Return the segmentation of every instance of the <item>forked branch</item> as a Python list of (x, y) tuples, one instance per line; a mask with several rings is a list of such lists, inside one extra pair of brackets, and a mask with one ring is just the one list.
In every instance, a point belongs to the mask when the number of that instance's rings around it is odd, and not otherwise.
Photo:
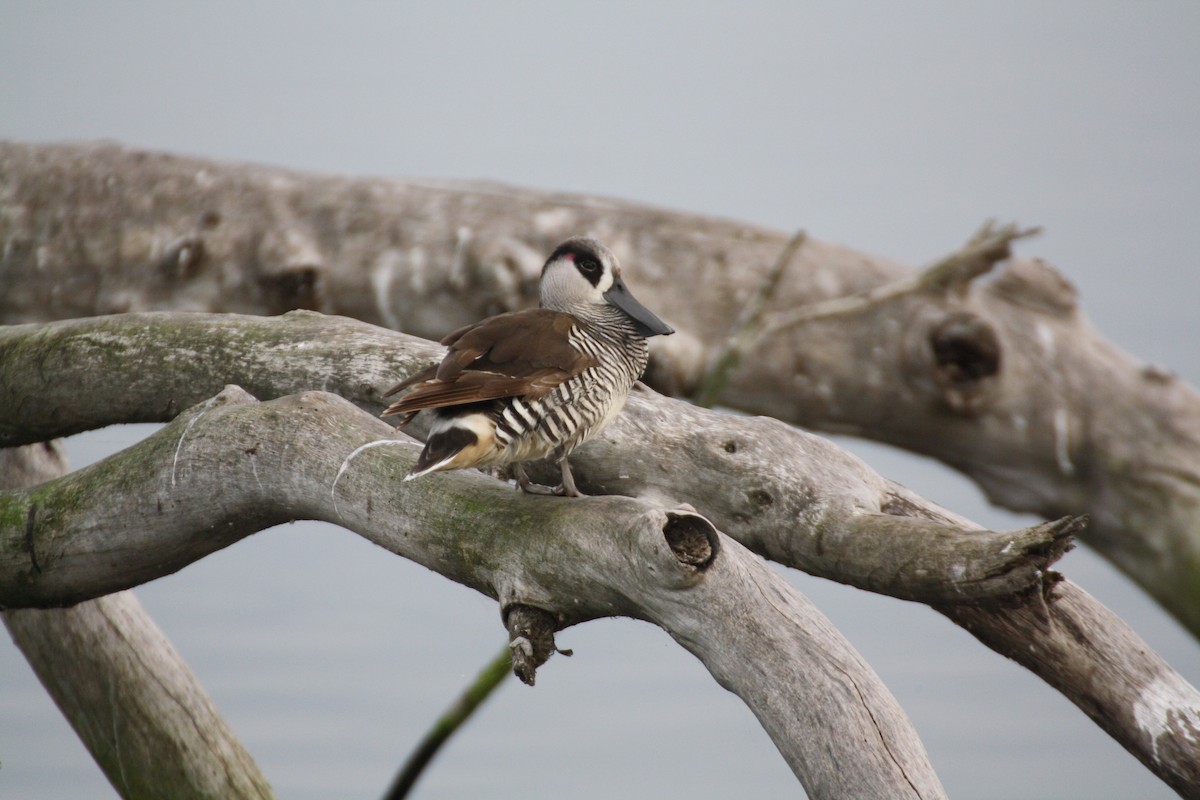
[(654, 622), (700, 659), (721, 683), (748, 703), (812, 798), (863, 796), (939, 798), (945, 795), (908, 720), (872, 671), (816, 609), (756, 557), (693, 512), (622, 497), (571, 499), (527, 496), (479, 473), (455, 473), (402, 482), (419, 445), (335, 395), (313, 391), (260, 404), (237, 387), (229, 387), (134, 447), (110, 459), (32, 489), (0, 493), (0, 550), (5, 558), (0, 584), (0, 602), (11, 607), (72, 602), (162, 576), (258, 530), (285, 519), (310, 518), (334, 522), (450, 578), (496, 598), (510, 623), (518, 616), (526, 621), (517, 629), (531, 649), (530, 670), (553, 649), (554, 629), (601, 616), (630, 616)]

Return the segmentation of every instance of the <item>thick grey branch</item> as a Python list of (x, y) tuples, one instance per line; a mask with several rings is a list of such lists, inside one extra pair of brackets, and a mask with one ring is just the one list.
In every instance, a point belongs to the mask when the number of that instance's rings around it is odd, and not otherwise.
[[(410, 483), (401, 480), (415, 458), (418, 444), (332, 394), (311, 392), (262, 403), (232, 386), (126, 452), (73, 474), (28, 490), (0, 494), (0, 539), (6, 558), (0, 601), (9, 606), (68, 602), (169, 573), (247, 534), (288, 517), (322, 519), (342, 525), (393, 551), (498, 599), (504, 610), (536, 608), (554, 617), (558, 627), (601, 616), (632, 616), (656, 622), (701, 660), (721, 683), (747, 701), (812, 797), (945, 797), (910, 723), (877, 677), (820, 613), (756, 557), (689, 510), (671, 511), (623, 496), (573, 499), (526, 496), (478, 472), (441, 475)], [(22, 522), (36, 506), (39, 510), (31, 533)], [(32, 568), (28, 552), (37, 552), (40, 568)]]
[[(274, 797), (269, 785), (190, 670), (130, 592), (120, 592), (66, 609), (4, 611), (3, 623), (41, 681), (118, 793), (128, 800), (265, 800)], [(64, 473), (67, 465), (50, 446), (37, 445), (0, 451), (0, 489), (20, 488), (53, 479)]]
[[(622, 414), (603, 434), (571, 456), (582, 485), (594, 491), (638, 494), (672, 503), (685, 500), (752, 549), (788, 564), (870, 588), (941, 599), (939, 608), (983, 587), (988, 597), (988, 572), (996, 572), (996, 586), (1037, 588), (1019, 603), (1043, 603), (1041, 575), (1052, 581), (1058, 577), (1042, 571), (1066, 542), (1071, 522), (1004, 534), (990, 534), (887, 481), (832, 444), (774, 421), (715, 414), (645, 392), (634, 392)], [(331, 383), (369, 411), (383, 408), (377, 392), (416, 364), (437, 356), (438, 348), (352, 321), (305, 313), (272, 319), (183, 315), (133, 315), (0, 330), (0, 347), (14, 359), (3, 380), (13, 396), (39, 396), (38, 406), (2, 403), (14, 416), (0, 418), (0, 430), (15, 431), (26, 425), (51, 436), (59, 424), (75, 430), (132, 418), (153, 420), (155, 411), (192, 402), (224, 381), (249, 377), (265, 390), (321, 385), (325, 366), (338, 371)], [(1102, 700), (1088, 711), (1097, 719), (1127, 720), (1143, 694), (1145, 669), (1112, 668), (1096, 637), (1061, 640), (1072, 665), (1049, 674), (1037, 658), (1047, 632), (1038, 626), (1012, 627), (1013, 614), (1002, 608), (974, 608), (971, 631), (981, 638), (1011, 636), (1020, 644), (1011, 655), (1069, 696), (1096, 696)], [(1148, 738), (1141, 727), (1105, 726), (1116, 739), (1172, 785), (1180, 785), (1179, 764), (1155, 761), (1168, 740)], [(1075, 613), (1098, 631), (1115, 624), (1107, 610), (1084, 594)], [(1121, 624), (1116, 640), (1153, 661), (1156, 676), (1175, 673)], [(121, 373), (133, 354), (150, 366), (148, 382), (133, 392)], [(1185, 719), (1200, 703), (1191, 687), (1176, 691), (1173, 709)], [(59, 380), (40, 375), (37, 366), (44, 353), (61, 353)], [(169, 364), (185, 371), (185, 378), (155, 390), (153, 375)], [(1181, 730), (1166, 730), (1174, 745), (1200, 759), (1200, 747)], [(75, 385), (88, 385), (94, 402), (78, 404)], [(25, 338), (34, 337), (42, 350), (26, 351)], [(1065, 582), (1045, 603), (1072, 591)], [(320, 369), (308, 372), (309, 352)], [(955, 584), (957, 571), (973, 579)], [(1006, 563), (1017, 584), (1003, 577)], [(1015, 552), (1023, 554), (1014, 563), (1003, 560)], [(22, 352), (26, 367), (14, 366)]]
[[(984, 612), (961, 605), (939, 609), (948, 617), (974, 634), (987, 646), (1025, 666), (1064, 694), (1094, 721), (1185, 798), (1200, 798), (1200, 693), (1158, 657), (1121, 619), (1100, 604), (1075, 584), (1064, 581), (1014, 607)], [(1081, 659), (1081, 650), (1090, 654)]]
[(1139, 364), (1100, 337), (1077, 309), (1073, 288), (1041, 261), (1015, 261), (991, 283), (980, 287), (971, 279), (1003, 252), (974, 243), (917, 279), (897, 281), (861, 298), (838, 299), (780, 314), (773, 324), (808, 343), (801, 371), (814, 382), (824, 408), (812, 411), (820, 427), (879, 439), (941, 459), (974, 478), (997, 505), (1047, 516), (1086, 512), (1091, 520), (1085, 540), (1129, 574), (1195, 634), (1200, 630), (1200, 394), (1168, 373)]
[[(707, 411), (643, 390), (632, 395), (625, 411), (601, 438), (573, 457), (585, 490), (607, 494), (641, 495), (694, 503), (747, 546), (786, 565), (873, 591), (928, 603), (999, 602), (1029, 589), (1068, 546), (1079, 525), (1069, 520), (1003, 533), (985, 531), (890, 482), (828, 441), (767, 418), (747, 418)], [(331, 389), (375, 413), (383, 408), (379, 393), (443, 352), (436, 345), (350, 320), (297, 312), (278, 318), (145, 314), (0, 328), (0, 444), (64, 435), (117, 422), (167, 421), (180, 409), (215, 394), (226, 383), (251, 386), (266, 399), (312, 388)], [(87, 403), (80, 402), (79, 386), (87, 386)]]
[[(344, 314), (433, 338), (485, 315), (532, 303), (541, 260), (560, 239), (586, 231), (605, 239), (637, 276), (638, 295), (681, 331), (657, 345), (647, 382), (668, 393), (691, 395), (736, 328), (740, 306), (764, 285), (788, 235), (741, 224), (614, 201), (501, 187), (334, 178), (131, 151), (108, 145), (39, 146), (0, 143), (0, 248), (6, 284), (0, 292), (0, 321), (16, 322), (156, 309), (273, 313), (300, 307)], [(988, 286), (965, 280), (1005, 256), (1012, 237), (991, 229), (925, 277), (926, 290), (902, 293), (862, 314), (824, 315), (808, 324), (790, 326), (745, 352), (718, 402), (817, 428), (866, 436), (939, 458), (974, 478), (997, 504), (1050, 517), (1089, 514), (1088, 541), (1140, 583), (1194, 632), (1200, 630), (1200, 397), (1191, 387), (1118, 351), (1084, 321), (1068, 283), (1041, 262), (1014, 262)], [(922, 280), (903, 266), (809, 238), (773, 291), (764, 321), (810, 305)]]

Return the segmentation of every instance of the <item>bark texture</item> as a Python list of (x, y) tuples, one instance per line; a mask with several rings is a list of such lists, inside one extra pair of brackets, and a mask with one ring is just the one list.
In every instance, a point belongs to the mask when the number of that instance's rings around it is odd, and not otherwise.
[[(1035, 587), (1044, 572), (1068, 547), (1081, 522), (1069, 519), (1010, 532), (988, 532), (882, 477), (828, 441), (767, 418), (748, 418), (704, 410), (645, 390), (635, 391), (615, 423), (571, 461), (581, 464), (578, 481), (590, 493), (636, 496), (672, 505), (694, 503), (746, 545), (774, 560), (860, 588), (927, 603), (1002, 602)], [(168, 422), (183, 408), (202, 402), (228, 384), (243, 385), (265, 400), (315, 388), (336, 393), (377, 415), (386, 405), (379, 396), (399, 378), (441, 358), (441, 346), (348, 319), (295, 311), (279, 317), (147, 313), (0, 328), (0, 444), (22, 444), (122, 422)], [(79, 402), (79, 386), (87, 386), (87, 403)]]
[(36, 321), (149, 309), (275, 313), (298, 307), (343, 314), (432, 338), (488, 314), (530, 305), (544, 255), (562, 238), (585, 231), (604, 239), (623, 260), (640, 297), (681, 332), (657, 342), (648, 382), (667, 393), (692, 395), (743, 332), (740, 306), (761, 296), (763, 334), (737, 360), (718, 402), (811, 427), (874, 438), (938, 458), (971, 476), (997, 504), (1050, 517), (1086, 514), (1093, 520), (1085, 539), (1140, 584), (1193, 632), (1200, 634), (1200, 395), (1164, 370), (1140, 364), (1105, 340), (1084, 320), (1071, 285), (1049, 266), (1036, 260), (1014, 260), (990, 283), (978, 281), (1008, 250), (972, 242), (965, 260), (983, 268), (941, 270), (925, 281), (895, 263), (807, 238), (774, 274), (786, 235), (742, 224), (609, 200), (480, 184), (438, 184), (312, 176), (263, 167), (230, 165), (98, 145), (0, 145), (0, 322)]
[(700, 659), (721, 684), (741, 697), (753, 710), (812, 798), (869, 797), (944, 798), (945, 794), (907, 717), (866, 663), (815, 608), (758, 558), (693, 512), (622, 497), (571, 499), (526, 496), (479, 472), (450, 473), (415, 482), (401, 481), (421, 446), (332, 393), (308, 392), (260, 403), (237, 387), (229, 387), (122, 454), (32, 489), (2, 494), (5, 520), (34, 517), (27, 556), (40, 567), (25, 574), (24, 599), (5, 593), (5, 604), (67, 602), (165, 575), (250, 533), (289, 518), (321, 519), (339, 524), (390, 550), (499, 600), (505, 615), (540, 609), (560, 627), (603, 616), (632, 616), (657, 623)]
[[(130, 592), (119, 592), (66, 609), (3, 611), (3, 621), (14, 641), (112, 785), (123, 798), (198, 800), (265, 800), (275, 797), (268, 783), (182, 659)], [(52, 443), (0, 450), (0, 488), (10, 490), (34, 485), (60, 477), (66, 470), (65, 459)]]
[[(1049, 569), (1077, 526), (1072, 520), (1002, 534), (983, 530), (888, 481), (830, 443), (770, 419), (743, 417), (700, 409), (647, 391), (633, 392), (625, 410), (604, 433), (571, 456), (580, 486), (599, 493), (635, 495), (659, 508), (691, 507), (750, 548), (787, 564), (858, 586), (930, 603), (998, 651), (1025, 665), (1076, 703), (1143, 763), (1187, 797), (1200, 796), (1194, 765), (1200, 762), (1200, 695), (1104, 607)], [(0, 329), (0, 348), (8, 355), (0, 381), (13, 395), (0, 397), (0, 437), (31, 430), (39, 437), (124, 421), (164, 421), (180, 406), (213, 404), (206, 393), (228, 381), (251, 380), (266, 399), (326, 386), (375, 414), (384, 407), (378, 395), (402, 375), (440, 357), (439, 346), (351, 320), (298, 312), (274, 318), (192, 314), (137, 314)], [(0, 588), (24, 594), (20, 602), (52, 603), (107, 563), (103, 553), (63, 548), (50, 530), (27, 539), (24, 523), (37, 497), (12, 498), (11, 527), (0, 532), (8, 556), (0, 567)], [(253, 514), (316, 514), (307, 503), (323, 492), (270, 490), (275, 503), (256, 500), (245, 509), (220, 506), (221, 537), (236, 537), (260, 524)], [(508, 615), (509, 628), (533, 670), (554, 651), (545, 625)], [(185, 429), (157, 444), (172, 467), (157, 480), (164, 485), (192, 470), (193, 432)], [(416, 446), (388, 438), (366, 444), (334, 477), (341, 503), (343, 482), (361, 468), (356, 460), (381, 451), (415, 451)], [(249, 475), (231, 482), (243, 489), (262, 478), (265, 452), (248, 443), (239, 462)], [(122, 562), (141, 579), (183, 565), (124, 557)], [(679, 526), (676, 546), (662, 533), (671, 552), (690, 553), (687, 525)], [(381, 475), (388, 494), (407, 469), (406, 461)], [(471, 527), (484, 517), (477, 509), (491, 504), (469, 501)], [(545, 609), (553, 604), (514, 598), (518, 608)], [(449, 477), (434, 476), (402, 486), (427, 488)], [(164, 514), (143, 498), (148, 524)], [(76, 385), (89, 386), (89, 403), (77, 403)], [(36, 553), (43, 572), (29, 577), (31, 553)], [(475, 549), (471, 560), (490, 564), (489, 551)], [(310, 427), (290, 413), (291, 429), (307, 431)], [(181, 562), (200, 555), (168, 547)], [(716, 651), (705, 662), (720, 677)], [(106, 496), (114, 491), (105, 484), (87, 491)], [(21, 396), (42, 398), (36, 405), (14, 402)], [(54, 570), (70, 570), (70, 581), (55, 579)], [(57, 354), (53, 369), (43, 369), (49, 354)], [(61, 559), (47, 570), (47, 553)], [(143, 456), (117, 456), (138, 465)], [(132, 468), (114, 470), (112, 475), (133, 475)], [(193, 430), (205, 419), (192, 412)], [(210, 535), (206, 547), (222, 546)]]
[[(1099, 726), (1122, 742), (1133, 740), (1137, 746), (1125, 746), (1183, 797), (1200, 798), (1200, 693), (1169, 667), (1119, 618), (1073, 583), (1063, 581), (1041, 596), (1035, 596), (1018, 605), (984, 613), (963, 605), (941, 609), (948, 617), (977, 636), (985, 645), (1025, 666), (1052, 685), (1085, 712)], [(1082, 648), (1090, 654), (1086, 660), (1077, 656)]]

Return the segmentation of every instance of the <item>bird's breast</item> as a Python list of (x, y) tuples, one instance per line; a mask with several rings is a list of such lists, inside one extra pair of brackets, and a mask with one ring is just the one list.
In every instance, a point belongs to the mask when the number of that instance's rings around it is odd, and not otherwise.
[(517, 397), (498, 402), (495, 413), (497, 447), (504, 453), (499, 457), (505, 461), (562, 457), (598, 433), (619, 413), (632, 386), (644, 369), (646, 361), (645, 348), (624, 348), (615, 343), (581, 335), (572, 345), (594, 357), (595, 363), (561, 384), (545, 396), (534, 400)]

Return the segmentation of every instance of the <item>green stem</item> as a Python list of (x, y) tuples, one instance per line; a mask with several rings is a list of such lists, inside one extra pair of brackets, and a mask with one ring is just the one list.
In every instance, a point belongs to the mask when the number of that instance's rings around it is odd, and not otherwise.
[(460, 728), (511, 672), (510, 649), (506, 644), (503, 649), (479, 674), (452, 706), (443, 713), (409, 757), (386, 794), (384, 800), (401, 800), (406, 797), (426, 767), (433, 759), (446, 741)]
[(767, 305), (774, 297), (784, 273), (807, 238), (804, 230), (795, 233), (785, 245), (774, 265), (768, 271), (763, 281), (737, 316), (725, 341), (706, 374), (701, 379), (692, 397), (692, 403), (709, 409), (715, 404), (734, 370), (740, 363), (744, 352), (759, 340), (763, 332), (763, 317)]

